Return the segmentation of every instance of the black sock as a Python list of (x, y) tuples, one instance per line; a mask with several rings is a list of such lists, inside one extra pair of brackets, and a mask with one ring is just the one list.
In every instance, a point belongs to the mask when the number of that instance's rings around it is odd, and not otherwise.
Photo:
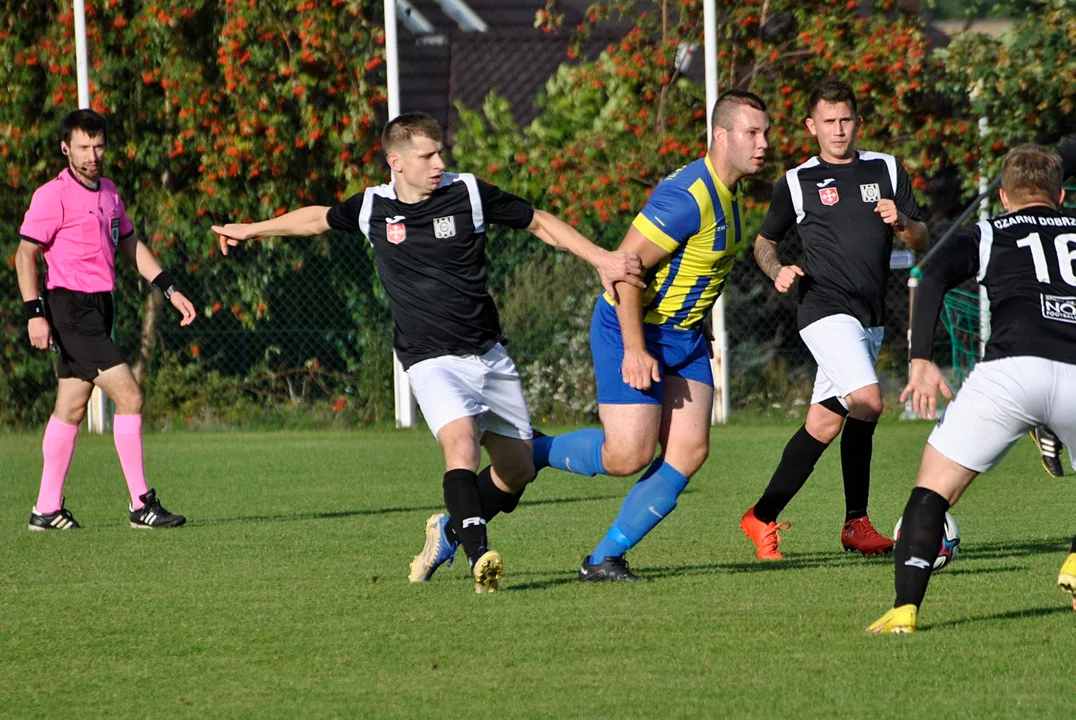
[(487, 466), (480, 471), (477, 476), (477, 485), (480, 498), (483, 518), (488, 522), (501, 512), (510, 513), (516, 509), (524, 490), (514, 493), (503, 491), (495, 484), (492, 478), (492, 466)]
[(1072, 553), (1076, 553), (1076, 536), (1074, 536), (1071, 549), (1070, 552)]
[(896, 598), (894, 608), (911, 603), (917, 607), (922, 603), (930, 577), (942, 541), (946, 511), (950, 504), (939, 494), (926, 488), (916, 487), (912, 492), (903, 515), (900, 534), (894, 553)]
[(873, 438), (877, 423), (847, 417), (841, 436), (841, 457), (846, 505), (846, 522), (867, 515), (867, 509), (869, 496)]
[(482, 516), (481, 501), (477, 485), (477, 477), (475, 472), (465, 469), (453, 469), (445, 473), (443, 483), (445, 504), (450, 516), (450, 524), (455, 535), (461, 543), (469, 561), (473, 564), (488, 548), (485, 521)]
[(805, 483), (828, 445), (816, 439), (807, 432), (805, 426), (801, 426), (786, 445), (780, 463), (763, 495), (755, 505), (754, 515), (763, 522), (774, 522), (780, 513)]

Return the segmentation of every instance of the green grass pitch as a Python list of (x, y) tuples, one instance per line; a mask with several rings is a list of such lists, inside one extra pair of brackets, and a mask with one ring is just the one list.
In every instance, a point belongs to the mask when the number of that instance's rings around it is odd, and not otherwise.
[[(69, 533), (29, 533), (26, 526), (40, 471), (39, 435), (0, 434), (0, 717), (138, 717), (661, 718), (684, 717), (784, 718), (1069, 717), (1076, 662), (1076, 614), (1054, 581), (1073, 534), (1074, 479), (1052, 480), (1040, 469), (1032, 442), (1023, 439), (997, 470), (977, 481), (954, 511), (964, 536), (958, 560), (934, 576), (915, 636), (874, 636), (863, 632), (893, 601), (891, 559), (866, 559), (840, 552), (843, 505), (838, 452), (832, 449), (781, 519), (794, 523), (782, 545), (787, 561), (761, 566), (736, 524), (762, 490), (793, 426), (735, 426), (714, 429), (711, 456), (670, 517), (630, 555), (633, 569), (655, 581), (635, 586), (582, 586), (575, 579), (579, 561), (605, 531), (631, 481), (543, 472), (513, 515), (499, 517), (490, 527), (491, 544), (506, 558), (502, 593), (473, 595), (462, 558), (425, 585), (407, 584), (408, 563), (421, 546), (424, 520), (441, 507), (440, 454), (427, 432), (152, 433), (146, 437), (147, 470), (166, 507), (191, 518), (182, 530), (141, 532), (127, 528), (125, 488), (110, 437), (81, 437), (67, 488), (67, 503), (86, 530)], [(884, 423), (876, 435), (871, 515), (880, 530), (890, 531), (908, 495), (929, 425)]]

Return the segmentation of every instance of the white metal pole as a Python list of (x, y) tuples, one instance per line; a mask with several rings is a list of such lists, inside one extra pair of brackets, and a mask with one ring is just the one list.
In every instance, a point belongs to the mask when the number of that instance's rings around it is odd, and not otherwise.
[(388, 106), (389, 120), (393, 119), (400, 113), (399, 98), (398, 55), (396, 9), (396, 0), (384, 0), (385, 45)]
[[(388, 113), (390, 120), (400, 115), (399, 79), (396, 4), (395, 0), (384, 0), (385, 50), (387, 85)], [(395, 425), (399, 428), (414, 428), (417, 423), (416, 403), (406, 373), (394, 350), (393, 357), (394, 400)]]
[(89, 90), (87, 50), (85, 20), (85, 0), (74, 0), (74, 23), (75, 29), (77, 82), (79, 108), (89, 108), (90, 102)]
[[(711, 320), (714, 337), (714, 356), (711, 362), (715, 383), (715, 398), (711, 421), (716, 424), (727, 424), (730, 412), (729, 378), (728, 361), (728, 341), (725, 320), (725, 299), (723, 294), (716, 301), (711, 314)], [(716, 15), (715, 0), (704, 0), (704, 41), (707, 129), (707, 148), (712, 138), (712, 112), (718, 96), (717, 45), (716, 34)]]
[[(79, 108), (85, 109), (90, 107), (90, 98), (88, 74), (88, 58), (85, 19), (85, 0), (74, 0), (74, 16), (76, 71)], [(101, 434), (106, 432), (108, 423), (107, 412), (108, 400), (99, 387), (94, 387), (87, 408), (87, 428), (90, 433)]]
[[(985, 353), (985, 349), (990, 333), (990, 316), (988, 292), (984, 285), (979, 286), (979, 319), (980, 341), (980, 359)], [(978, 126), (980, 138), (984, 140), (983, 146), (985, 146), (985, 139), (989, 132), (989, 125), (988, 118), (984, 116), (979, 119)], [(980, 204), (979, 219), (986, 220), (989, 216), (990, 198), (984, 196)], [(985, 170), (985, 167), (981, 167), (979, 183), (979, 190), (981, 195), (987, 191), (989, 184)]]

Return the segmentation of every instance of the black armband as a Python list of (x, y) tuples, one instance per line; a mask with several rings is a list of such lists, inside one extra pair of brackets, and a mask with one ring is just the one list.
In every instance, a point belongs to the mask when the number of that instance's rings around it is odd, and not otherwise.
[(24, 318), (28, 321), (37, 317), (45, 317), (45, 311), (42, 301), (38, 299), (23, 302), (23, 312)]
[(166, 299), (170, 299), (173, 294), (180, 291), (180, 289), (169, 272), (167, 270), (163, 270), (152, 280), (152, 284), (160, 290)]

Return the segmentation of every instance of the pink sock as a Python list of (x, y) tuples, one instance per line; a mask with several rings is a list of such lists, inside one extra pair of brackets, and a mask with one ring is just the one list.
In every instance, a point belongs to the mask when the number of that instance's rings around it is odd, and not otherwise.
[(39, 495), (35, 507), (40, 514), (48, 514), (58, 511), (62, 504), (64, 482), (73, 457), (78, 431), (78, 425), (71, 425), (63, 422), (54, 416), (51, 416), (45, 432), (42, 447), (44, 461)]
[(142, 419), (141, 415), (117, 415), (113, 419), (115, 445), (125, 477), (131, 497), (131, 505), (134, 510), (141, 508), (143, 504), (139, 498), (148, 492), (144, 472), (143, 462)]

